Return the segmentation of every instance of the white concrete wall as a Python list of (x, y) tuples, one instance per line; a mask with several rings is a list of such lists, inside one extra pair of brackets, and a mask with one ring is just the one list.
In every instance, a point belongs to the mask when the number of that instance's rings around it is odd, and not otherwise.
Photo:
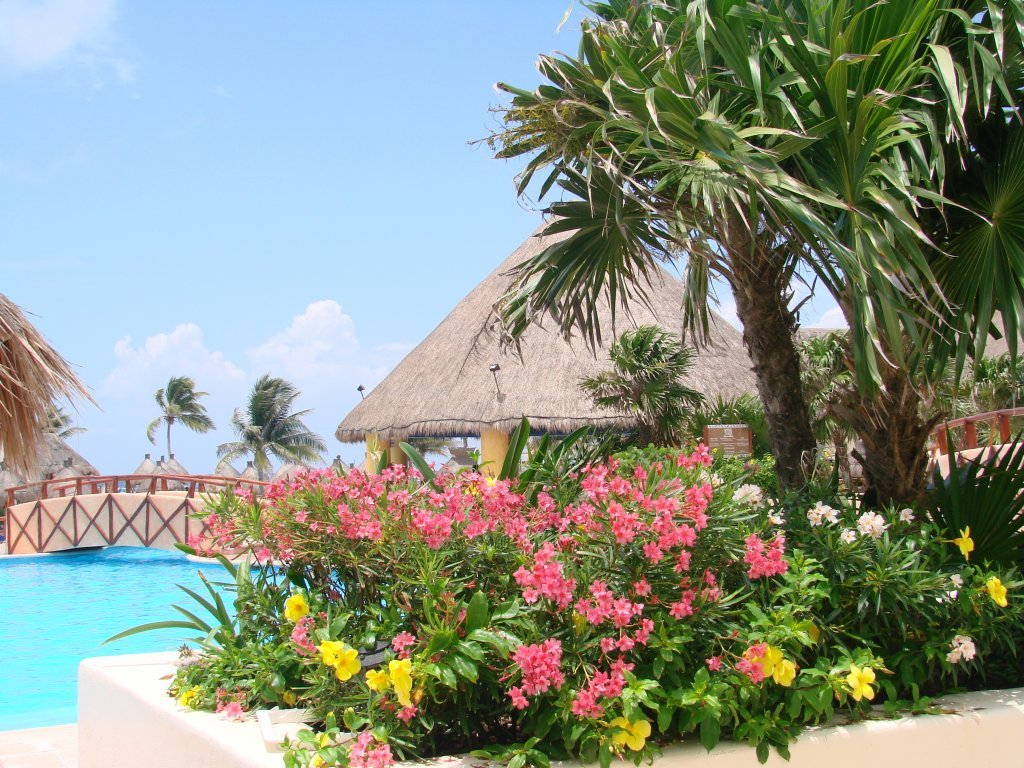
[[(227, 722), (217, 715), (181, 709), (166, 693), (175, 653), (87, 659), (79, 669), (79, 768), (280, 768), (283, 764), (281, 754), (267, 754), (255, 720), (239, 723)], [(948, 714), (866, 722), (846, 726), (806, 730), (791, 747), (792, 759), (788, 764), (773, 752), (767, 764), (773, 768), (851, 768), (902, 766), (909, 768), (1021, 768), (1024, 764), (1024, 688), (952, 696), (943, 701)], [(757, 768), (756, 752), (746, 745), (724, 743), (708, 754), (698, 743), (668, 748), (654, 768)], [(480, 765), (480, 760), (449, 759), (442, 761), (447, 768), (469, 768)]]

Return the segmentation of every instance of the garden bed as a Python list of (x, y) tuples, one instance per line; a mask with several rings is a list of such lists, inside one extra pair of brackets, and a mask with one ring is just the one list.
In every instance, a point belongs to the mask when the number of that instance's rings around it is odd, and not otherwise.
[[(267, 752), (255, 718), (233, 723), (216, 714), (183, 709), (167, 693), (168, 676), (173, 674), (175, 653), (163, 653), (88, 659), (81, 664), (79, 682), (79, 768), (163, 768), (281, 768), (283, 756)], [(773, 753), (766, 765), (808, 768), (826, 764), (835, 768), (861, 768), (867, 761), (887, 765), (927, 765), (931, 768), (961, 768), (966, 765), (997, 768), (1021, 765), (1019, 733), (1024, 729), (1024, 688), (1001, 691), (985, 691), (946, 697), (941, 704), (946, 714), (864, 722), (845, 726), (808, 729), (793, 746), (789, 764)], [(723, 744), (708, 754), (697, 743), (671, 746), (654, 763), (659, 768), (712, 766), (716, 768), (753, 768), (758, 765), (754, 750), (741, 744)], [(454, 768), (480, 764), (476, 759), (447, 758), (430, 762)]]

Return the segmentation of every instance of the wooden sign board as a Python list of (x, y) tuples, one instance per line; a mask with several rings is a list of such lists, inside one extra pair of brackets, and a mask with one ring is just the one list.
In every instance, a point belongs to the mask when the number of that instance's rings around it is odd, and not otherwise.
[(752, 430), (745, 424), (727, 424), (725, 425), (709, 425), (704, 427), (704, 441), (710, 449), (719, 448), (724, 456), (743, 456), (752, 454)]

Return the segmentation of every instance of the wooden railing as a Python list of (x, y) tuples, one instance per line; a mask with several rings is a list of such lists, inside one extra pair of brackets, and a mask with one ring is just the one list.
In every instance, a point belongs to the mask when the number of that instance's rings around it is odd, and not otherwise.
[[(1009, 442), (1012, 436), (1011, 419), (1024, 416), (1024, 408), (1013, 408), (976, 414), (940, 423), (933, 432), (940, 455), (948, 455), (951, 451), (947, 435), (958, 429), (963, 429), (965, 445), (952, 447), (953, 451), (969, 450)], [(990, 426), (988, 439), (984, 446), (978, 446), (978, 427), (982, 423)]]
[(210, 475), (149, 474), (145, 475), (83, 476), (71, 478), (53, 479), (7, 488), (5, 492), (5, 508), (18, 503), (17, 496), (27, 501), (60, 497), (76, 494), (121, 493), (154, 493), (175, 490), (185, 490), (188, 497), (194, 497), (197, 493), (214, 492), (237, 487), (257, 492), (270, 486), (269, 482)]
[(203, 536), (206, 532), (205, 522), (191, 519), (203, 507), (202, 494), (240, 488), (256, 493), (262, 492), (271, 483), (227, 477), (159, 474), (155, 475), (94, 476), (50, 480), (7, 489), (3, 521), (8, 554), (29, 554), (86, 547), (122, 544), (150, 547), (172, 548), (175, 543), (187, 543), (192, 534)]

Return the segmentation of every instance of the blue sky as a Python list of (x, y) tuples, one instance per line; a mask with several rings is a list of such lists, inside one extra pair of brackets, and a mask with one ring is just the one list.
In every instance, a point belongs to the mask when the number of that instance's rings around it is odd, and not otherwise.
[[(357, 458), (362, 448), (337, 444), (333, 429), (357, 400), (356, 385), (371, 387), (539, 223), (539, 215), (514, 197), (515, 164), (494, 160), (485, 146), (470, 146), (496, 124), (488, 108), (503, 102), (492, 86), (497, 79), (526, 87), (537, 85), (536, 54), (575, 49), (581, 9), (557, 32), (570, 0), (335, 2), (126, 3), (115, 0), (7, 0), (0, 5), (0, 96), (8, 118), (0, 122), (0, 290), (33, 315), (32, 321), (77, 368), (102, 410), (81, 404), (77, 421), (89, 431), (71, 442), (103, 472), (130, 472), (147, 452), (163, 453), (145, 440), (145, 425), (158, 415), (152, 393), (174, 374), (195, 377), (219, 430), (201, 437), (176, 429), (175, 454), (193, 472), (212, 470), (216, 445), (231, 438), (227, 418), (265, 371), (291, 379), (304, 393), (298, 405), (315, 410), (307, 422), (328, 440), (331, 454)], [(811, 313), (816, 317), (835, 318), (823, 304)]]

